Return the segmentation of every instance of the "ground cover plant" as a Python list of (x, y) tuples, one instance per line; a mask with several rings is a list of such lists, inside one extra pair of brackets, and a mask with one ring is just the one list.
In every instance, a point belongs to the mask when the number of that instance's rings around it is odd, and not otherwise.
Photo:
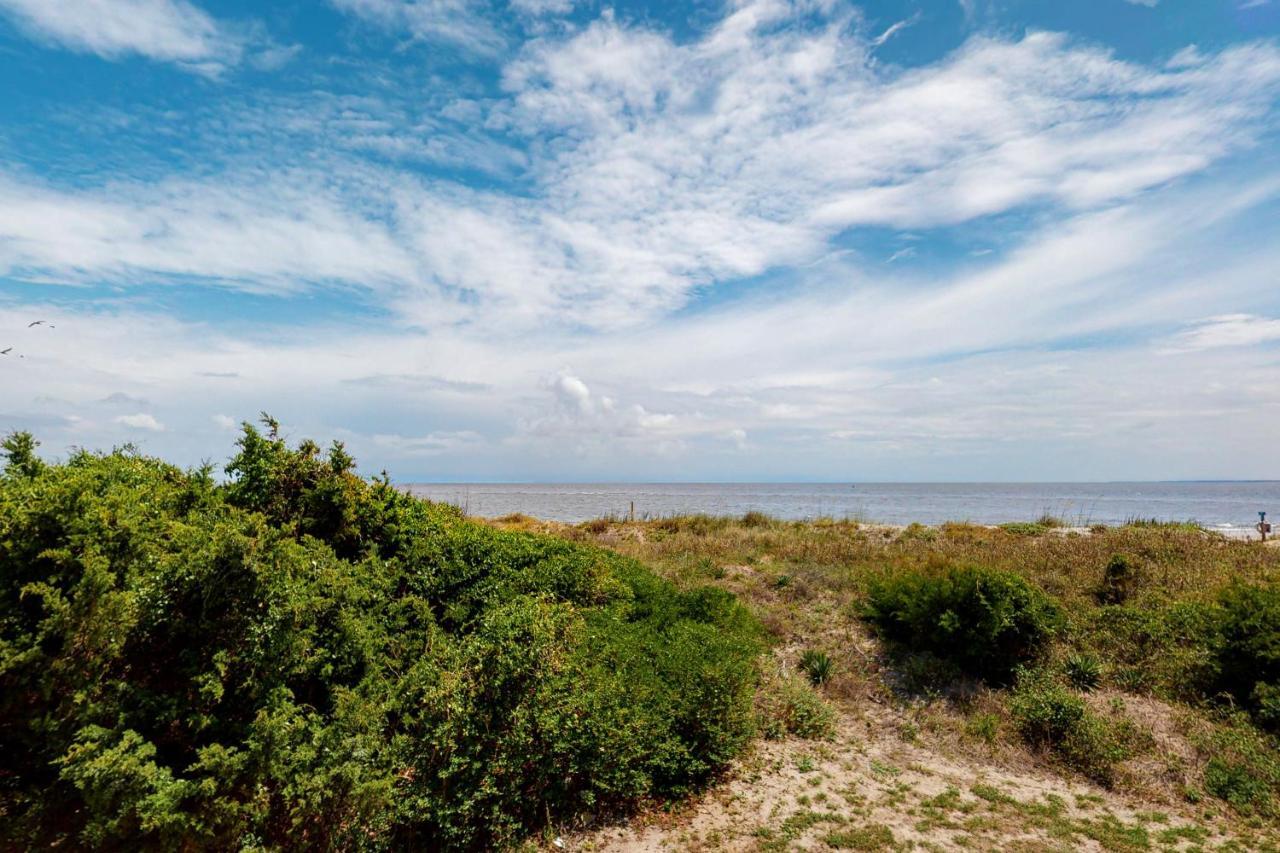
[(104, 454), (77, 451), (61, 464), (43, 464), (29, 435), (8, 438), (0, 490), (0, 847), (131, 849), (474, 849), (508, 845), (538, 828), (687, 792), (723, 768), (753, 736), (759, 641), (752, 617), (725, 591), (696, 585), (672, 586), (632, 559), (590, 545), (483, 526), (446, 507), (407, 497), (384, 480), (361, 480), (341, 445), (289, 447), (268, 418), (265, 432), (246, 425), (224, 484), (207, 468), (187, 472), (127, 448)]

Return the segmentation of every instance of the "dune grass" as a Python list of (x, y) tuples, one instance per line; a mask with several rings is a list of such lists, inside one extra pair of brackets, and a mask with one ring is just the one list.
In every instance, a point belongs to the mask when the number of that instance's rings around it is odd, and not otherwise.
[[(794, 655), (797, 670), (819, 653), (827, 657), (821, 694), (853, 711), (863, 698), (920, 703), (937, 710), (932, 725), (953, 728), (974, 750), (1017, 749), (1061, 771), (1119, 788), (1156, 788), (1188, 804), (1215, 802), (1238, 820), (1260, 820), (1273, 827), (1280, 794), (1280, 753), (1267, 715), (1276, 713), (1273, 694), (1227, 683), (1223, 665), (1224, 625), (1236, 625), (1237, 645), (1261, 663), (1246, 666), (1267, 669), (1270, 644), (1280, 643), (1280, 629), (1270, 626), (1272, 593), (1235, 597), (1262, 603), (1230, 620), (1223, 617), (1237, 588), (1272, 590), (1280, 573), (1280, 549), (1225, 538), (1191, 523), (1132, 523), (1086, 531), (1062, 530), (1053, 519), (996, 527), (960, 523), (900, 528), (836, 520), (793, 522), (752, 515), (748, 518), (678, 517), (632, 522), (610, 520), (578, 525), (536, 524), (563, 537), (598, 543), (643, 561), (678, 585), (712, 583), (734, 592), (765, 626), (780, 655)], [(966, 566), (1021, 579), (1053, 601), (1065, 618), (1048, 645), (1022, 666), (1025, 674), (1002, 684), (982, 685), (935, 650), (880, 644), (866, 618), (869, 596), (889, 578), (945, 575)], [(1161, 708), (1187, 754), (1173, 757), (1162, 753), (1137, 709)], [(1270, 642), (1247, 644), (1245, 624), (1275, 630)]]

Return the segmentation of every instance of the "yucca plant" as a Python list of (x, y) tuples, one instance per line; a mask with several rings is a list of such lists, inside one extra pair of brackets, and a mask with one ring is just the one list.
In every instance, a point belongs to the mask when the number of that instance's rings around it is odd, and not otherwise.
[(834, 663), (826, 653), (819, 650), (809, 649), (802, 654), (800, 661), (800, 668), (806, 674), (813, 685), (820, 686), (830, 680), (834, 670)]
[(1100, 685), (1102, 677), (1102, 664), (1097, 658), (1090, 654), (1084, 653), (1076, 653), (1069, 656), (1063, 664), (1063, 671), (1068, 681), (1074, 688), (1086, 692), (1092, 691)]

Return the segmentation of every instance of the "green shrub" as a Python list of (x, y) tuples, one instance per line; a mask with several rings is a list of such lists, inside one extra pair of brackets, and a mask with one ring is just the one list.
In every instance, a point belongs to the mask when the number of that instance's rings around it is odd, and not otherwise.
[(1251, 726), (1246, 715), (1240, 714), (1214, 727), (1211, 733), (1198, 739), (1197, 746), (1210, 757), (1204, 769), (1204, 787), (1208, 793), (1227, 802), (1236, 810), (1244, 814), (1261, 814), (1274, 817), (1277, 813), (1277, 795), (1280, 791), (1280, 753), (1273, 738)]
[(1185, 602), (1170, 605), (1152, 606), (1116, 605), (1099, 607), (1086, 613), (1079, 626), (1089, 654), (1108, 662), (1111, 679), (1121, 688), (1131, 692), (1153, 692), (1166, 698), (1197, 701), (1214, 692), (1218, 657), (1220, 615), (1218, 608), (1201, 603)]
[(1209, 760), (1204, 771), (1205, 788), (1210, 794), (1229, 803), (1233, 808), (1246, 813), (1252, 812), (1271, 798), (1271, 791), (1266, 782), (1255, 775), (1244, 764), (1215, 757)]
[(899, 541), (907, 542), (910, 541), (929, 542), (936, 541), (939, 537), (938, 529), (914, 522), (904, 528), (899, 535)]
[(1071, 685), (1076, 689), (1086, 692), (1094, 690), (1100, 685), (1102, 678), (1102, 663), (1094, 656), (1087, 653), (1074, 653), (1065, 660), (1063, 666), (1063, 673)]
[(826, 653), (819, 650), (809, 649), (802, 654), (799, 664), (801, 669), (815, 686), (821, 686), (831, 679), (834, 669), (834, 663)]
[(1220, 644), (1217, 650), (1216, 689), (1231, 695), (1237, 705), (1247, 709), (1261, 725), (1273, 729), (1280, 728), (1280, 586), (1235, 585), (1227, 589), (1220, 597), (1221, 612), (1219, 624)]
[(968, 718), (965, 725), (965, 730), (967, 734), (992, 746), (998, 739), (1000, 728), (1000, 719), (996, 714), (988, 713), (977, 713)]
[(184, 471), (124, 449), (107, 455), (79, 452), (61, 465), (36, 465), (28, 439), (10, 438), (0, 494), (0, 849), (73, 848), (477, 849), (504, 846), (546, 823), (619, 809), (639, 800), (680, 795), (727, 765), (753, 734), (758, 631), (729, 594), (708, 588), (681, 592), (630, 559), (551, 538), (496, 530), (469, 522), (454, 509), (414, 499), (381, 481), (359, 479), (341, 445), (287, 447), (270, 422), (266, 434), (246, 427), (226, 485), (217, 485), (208, 470)]
[(1040, 522), (1010, 522), (999, 525), (999, 529), (1015, 535), (1033, 537), (1045, 535), (1049, 532), (1050, 527)]
[(1116, 765), (1128, 756), (1122, 735), (1111, 722), (1090, 711), (1083, 700), (1056, 683), (1047, 673), (1024, 671), (1020, 675), (1016, 689), (1010, 699), (1010, 710), (1022, 737), (1033, 746), (1049, 749), (1067, 766), (1104, 785), (1113, 784)]
[(771, 739), (779, 739), (789, 734), (808, 739), (823, 740), (833, 737), (835, 730), (835, 712), (809, 684), (799, 678), (779, 676), (768, 682), (759, 697), (761, 728), (765, 736)]
[(1005, 682), (1017, 666), (1034, 660), (1063, 625), (1062, 611), (1045, 593), (1015, 574), (984, 568), (963, 567), (940, 570), (899, 571), (883, 577), (872, 584), (864, 610), (865, 617), (887, 638), (909, 651), (926, 652), (956, 665), (964, 672), (990, 681)]

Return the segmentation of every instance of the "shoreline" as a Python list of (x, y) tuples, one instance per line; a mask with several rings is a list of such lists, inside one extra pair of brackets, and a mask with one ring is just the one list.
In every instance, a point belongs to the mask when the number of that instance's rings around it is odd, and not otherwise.
[[(1192, 521), (1164, 521), (1112, 524), (1076, 525), (1017, 520), (995, 523), (980, 523), (953, 520), (936, 523), (913, 522), (908, 524), (879, 522), (853, 517), (816, 517), (793, 519), (781, 518), (753, 511), (741, 515), (722, 515), (706, 513), (689, 513), (631, 518), (610, 514), (574, 521), (546, 518), (523, 512), (488, 515), (467, 512), (464, 507), (449, 503), (466, 517), (480, 522), (504, 524), (527, 522), (550, 526), (580, 527), (596, 524), (651, 525), (691, 518), (704, 518), (714, 523), (757, 523), (822, 526), (847, 525), (862, 530), (876, 530), (899, 534), (911, 528), (922, 528), (936, 531), (948, 526), (963, 526), (994, 530), (1004, 529), (1014, 533), (1065, 536), (1091, 536), (1098, 532), (1130, 528), (1136, 529), (1190, 532), (1194, 531), (1235, 541), (1261, 542), (1260, 535), (1255, 528), (1233, 525), (1208, 526)], [(1280, 531), (1268, 535), (1266, 544), (1271, 544), (1280, 538)]]

